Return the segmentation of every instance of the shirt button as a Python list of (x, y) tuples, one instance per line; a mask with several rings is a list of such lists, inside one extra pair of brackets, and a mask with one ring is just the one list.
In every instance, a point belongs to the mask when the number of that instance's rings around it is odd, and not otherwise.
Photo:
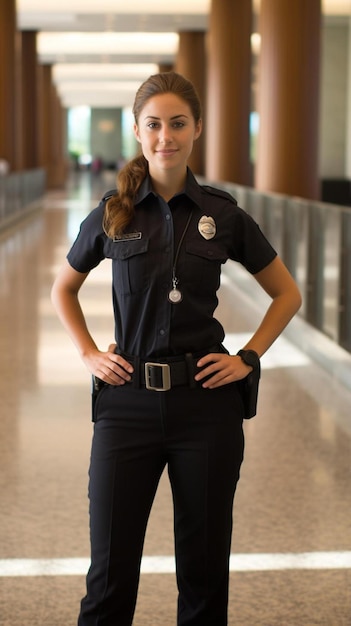
[(170, 214), (166, 214), (166, 220), (170, 220), (171, 219), (171, 215)]
[(165, 335), (165, 330), (163, 329), (161, 329), (159, 334), (162, 336)]

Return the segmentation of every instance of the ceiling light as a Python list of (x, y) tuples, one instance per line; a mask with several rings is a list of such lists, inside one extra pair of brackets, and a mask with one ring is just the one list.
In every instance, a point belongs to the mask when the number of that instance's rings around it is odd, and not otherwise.
[(62, 64), (58, 63), (53, 68), (53, 77), (56, 83), (73, 81), (78, 82), (88, 79), (92, 79), (96, 81), (111, 80), (118, 80), (122, 79), (143, 81), (149, 76), (158, 72), (158, 65), (149, 63), (146, 64), (130, 63), (125, 64), (99, 63), (90, 64), (86, 63), (72, 63)]
[(179, 36), (175, 33), (156, 33), (146, 32), (119, 33), (103, 32), (105, 33), (56, 32), (50, 33), (46, 32), (38, 33), (38, 49), (39, 55), (50, 55), (54, 54), (59, 55), (82, 54), (139, 54), (143, 53), (154, 54), (175, 54), (178, 47)]
[[(60, 0), (59, 4), (60, 10), (71, 12), (73, 7), (74, 13), (81, 13), (85, 14), (92, 13), (136, 14), (175, 14), (207, 14), (210, 9), (210, 0), (166, 0), (148, 0), (147, 4), (144, 0), (111, 0), (83, 0)], [(51, 8), (49, 0), (17, 0), (18, 11), (23, 12), (33, 12), (37, 11), (46, 12), (57, 12), (57, 3), (52, 3)]]

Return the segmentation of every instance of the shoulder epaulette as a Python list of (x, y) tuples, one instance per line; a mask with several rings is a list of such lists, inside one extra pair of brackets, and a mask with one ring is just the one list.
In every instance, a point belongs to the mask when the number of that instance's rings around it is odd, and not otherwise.
[(108, 190), (110, 191), (106, 192), (102, 198), (101, 202), (104, 202), (112, 197), (117, 194), (117, 189), (112, 189), (114, 190)]
[(225, 191), (221, 189), (215, 188), (211, 186), (207, 185), (201, 185), (202, 189), (206, 192), (212, 195), (218, 196), (226, 199), (232, 202), (236, 205), (237, 205), (237, 201), (232, 195)]

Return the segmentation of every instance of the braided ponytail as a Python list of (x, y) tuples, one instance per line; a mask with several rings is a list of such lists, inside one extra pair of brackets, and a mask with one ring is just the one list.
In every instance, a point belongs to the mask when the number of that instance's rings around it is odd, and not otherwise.
[(144, 156), (140, 154), (125, 165), (117, 174), (117, 187), (118, 193), (110, 198), (106, 204), (103, 222), (103, 227), (106, 234), (111, 238), (121, 234), (133, 217), (134, 213), (134, 199), (137, 192), (148, 171), (148, 166), (147, 161)]

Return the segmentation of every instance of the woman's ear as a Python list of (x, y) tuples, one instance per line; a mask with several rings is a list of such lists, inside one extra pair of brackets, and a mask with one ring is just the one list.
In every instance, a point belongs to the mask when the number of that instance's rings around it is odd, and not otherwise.
[(141, 141), (139, 131), (137, 124), (135, 123), (133, 127), (134, 134), (136, 139), (140, 144)]
[(196, 124), (195, 129), (194, 140), (198, 139), (200, 136), (202, 132), (202, 119), (200, 119)]

